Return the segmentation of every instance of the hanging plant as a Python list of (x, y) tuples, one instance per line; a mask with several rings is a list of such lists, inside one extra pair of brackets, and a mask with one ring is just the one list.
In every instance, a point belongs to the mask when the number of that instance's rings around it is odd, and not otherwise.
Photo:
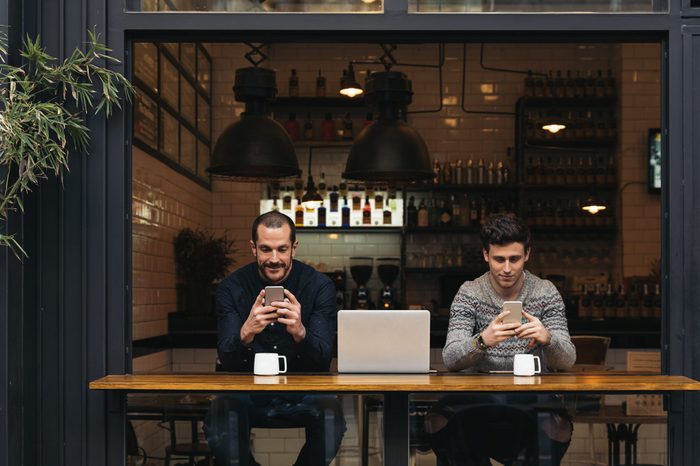
[(103, 67), (100, 63), (120, 63), (106, 54), (111, 50), (99, 42), (99, 34), (89, 30), (85, 51), (76, 48), (69, 57), (61, 62), (45, 52), (41, 45), (41, 38), (26, 38), (19, 53), (22, 63), (19, 67), (7, 63), (7, 35), (0, 32), (0, 176), (0, 246), (9, 247), (20, 260), (27, 254), (13, 235), (3, 234), (9, 214), (16, 210), (23, 211), (22, 196), (32, 190), (41, 180), (53, 175), (61, 179), (68, 166), (68, 153), (72, 150), (86, 154), (89, 141), (89, 130), (84, 122), (89, 111), (110, 117), (114, 106), (120, 108), (120, 90), (125, 98), (130, 99), (132, 88), (128, 80), (121, 74)]

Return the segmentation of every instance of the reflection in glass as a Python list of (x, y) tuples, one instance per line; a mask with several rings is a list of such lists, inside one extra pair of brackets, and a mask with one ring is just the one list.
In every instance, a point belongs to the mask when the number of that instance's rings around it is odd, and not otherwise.
[(205, 137), (210, 138), (210, 107), (208, 103), (200, 96), (198, 96), (197, 101), (198, 101), (197, 118), (197, 128)]
[(197, 81), (203, 90), (210, 96), (211, 63), (205, 54), (202, 49), (199, 49), (197, 55)]
[(164, 101), (171, 105), (174, 109), (178, 109), (178, 86), (179, 74), (175, 65), (162, 55), (161, 56), (160, 64), (161, 74), (161, 84), (160, 82), (161, 95)]
[(191, 77), (195, 78), (195, 59), (196, 61), (195, 47), (196, 47), (194, 43), (182, 43), (180, 49), (181, 53), (180, 60), (180, 64)]
[(663, 0), (656, 2), (651, 2), (639, 0), (579, 0), (571, 2), (562, 2), (551, 0), (540, 1), (530, 0), (409, 0), (409, 13), (432, 13), (436, 12), (451, 13), (515, 12), (610, 12), (615, 13), (648, 12), (660, 13), (668, 11), (668, 2)]
[(174, 116), (164, 109), (161, 109), (160, 142), (160, 152), (177, 162), (178, 160), (178, 123)]
[(186, 79), (182, 79), (180, 86), (180, 115), (188, 122), (194, 126), (195, 122), (195, 92), (194, 88)]
[(196, 145), (195, 136), (188, 130), (182, 126), (180, 128), (180, 164), (189, 171), (193, 173), (197, 173), (196, 162)]
[(134, 53), (135, 59), (134, 63), (138, 63), (138, 66), (134, 68), (134, 76), (139, 79), (149, 88), (154, 92), (158, 93), (157, 72), (157, 58), (158, 54), (157, 47), (152, 43), (138, 42), (134, 44)]
[(157, 106), (155, 102), (147, 96), (137, 87), (134, 88), (135, 93), (134, 118), (133, 124), (134, 126), (134, 137), (151, 147), (157, 149)]
[(210, 177), (206, 170), (210, 164), (210, 150), (208, 146), (200, 141), (197, 141), (197, 155), (198, 159), (197, 164), (197, 175), (205, 181), (209, 181)]
[(195, 12), (199, 11), (204, 12), (208, 11), (217, 12), (248, 12), (252, 13), (269, 12), (315, 12), (338, 13), (353, 13), (362, 12), (381, 13), (383, 9), (382, 0), (126, 0), (127, 11)]

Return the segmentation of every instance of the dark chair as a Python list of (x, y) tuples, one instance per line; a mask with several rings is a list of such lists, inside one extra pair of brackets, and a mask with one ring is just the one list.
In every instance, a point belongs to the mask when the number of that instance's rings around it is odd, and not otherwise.
[[(165, 414), (165, 421), (168, 425), (170, 433), (170, 445), (166, 446), (164, 466), (169, 466), (172, 457), (188, 457), (188, 465), (192, 466), (196, 466), (195, 458), (203, 458), (209, 466), (213, 466), (213, 456), (206, 441), (199, 441), (198, 424), (202, 417), (195, 414), (190, 416), (186, 414)], [(189, 423), (190, 429), (190, 442), (178, 442), (176, 428), (178, 422), (185, 422)]]
[[(145, 466), (148, 460), (148, 456), (145, 450), (139, 446), (136, 434), (133, 425), (129, 419), (126, 419), (125, 438), (125, 452), (127, 456), (127, 462), (131, 458), (135, 459), (136, 461), (141, 460), (140, 466)], [(126, 463), (129, 464), (137, 464), (135, 463)]]
[(611, 338), (600, 336), (585, 336), (572, 336), (571, 340), (575, 347), (577, 355), (575, 365), (594, 365), (605, 366), (607, 353), (610, 343)]

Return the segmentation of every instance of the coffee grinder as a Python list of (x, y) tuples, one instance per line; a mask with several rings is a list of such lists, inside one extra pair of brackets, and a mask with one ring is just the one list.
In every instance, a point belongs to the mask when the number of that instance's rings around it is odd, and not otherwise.
[(399, 273), (400, 267), (400, 262), (399, 258), (377, 258), (377, 268), (379, 277), (383, 284), (384, 285), (380, 293), (379, 306), (380, 309), (397, 309), (399, 304), (392, 286)]
[(336, 289), (336, 301), (337, 309), (345, 309), (345, 295), (346, 277), (346, 273), (342, 270), (333, 270), (335, 271), (325, 273), (333, 282)]
[(370, 294), (366, 286), (371, 276), (373, 267), (373, 258), (369, 257), (350, 257), (349, 260), (351, 275), (356, 284), (356, 288), (352, 292), (351, 303), (352, 309), (373, 309), (374, 306), (370, 299)]

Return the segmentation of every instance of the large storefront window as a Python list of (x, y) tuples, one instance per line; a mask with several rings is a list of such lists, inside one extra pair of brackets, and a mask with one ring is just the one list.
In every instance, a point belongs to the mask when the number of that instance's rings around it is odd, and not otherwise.
[(232, 12), (241, 13), (246, 12), (253, 13), (272, 12), (337, 13), (383, 13), (383, 2), (379, 0), (126, 0), (126, 11), (163, 12)]
[(454, 13), (512, 12), (551, 13), (575, 13), (584, 12), (607, 13), (660, 13), (668, 11), (668, 3), (664, 0), (643, 1), (639, 0), (580, 0), (572, 2), (557, 0), (546, 0), (542, 1), (536, 0), (409, 0), (409, 12), (416, 13), (433, 13), (437, 12)]

